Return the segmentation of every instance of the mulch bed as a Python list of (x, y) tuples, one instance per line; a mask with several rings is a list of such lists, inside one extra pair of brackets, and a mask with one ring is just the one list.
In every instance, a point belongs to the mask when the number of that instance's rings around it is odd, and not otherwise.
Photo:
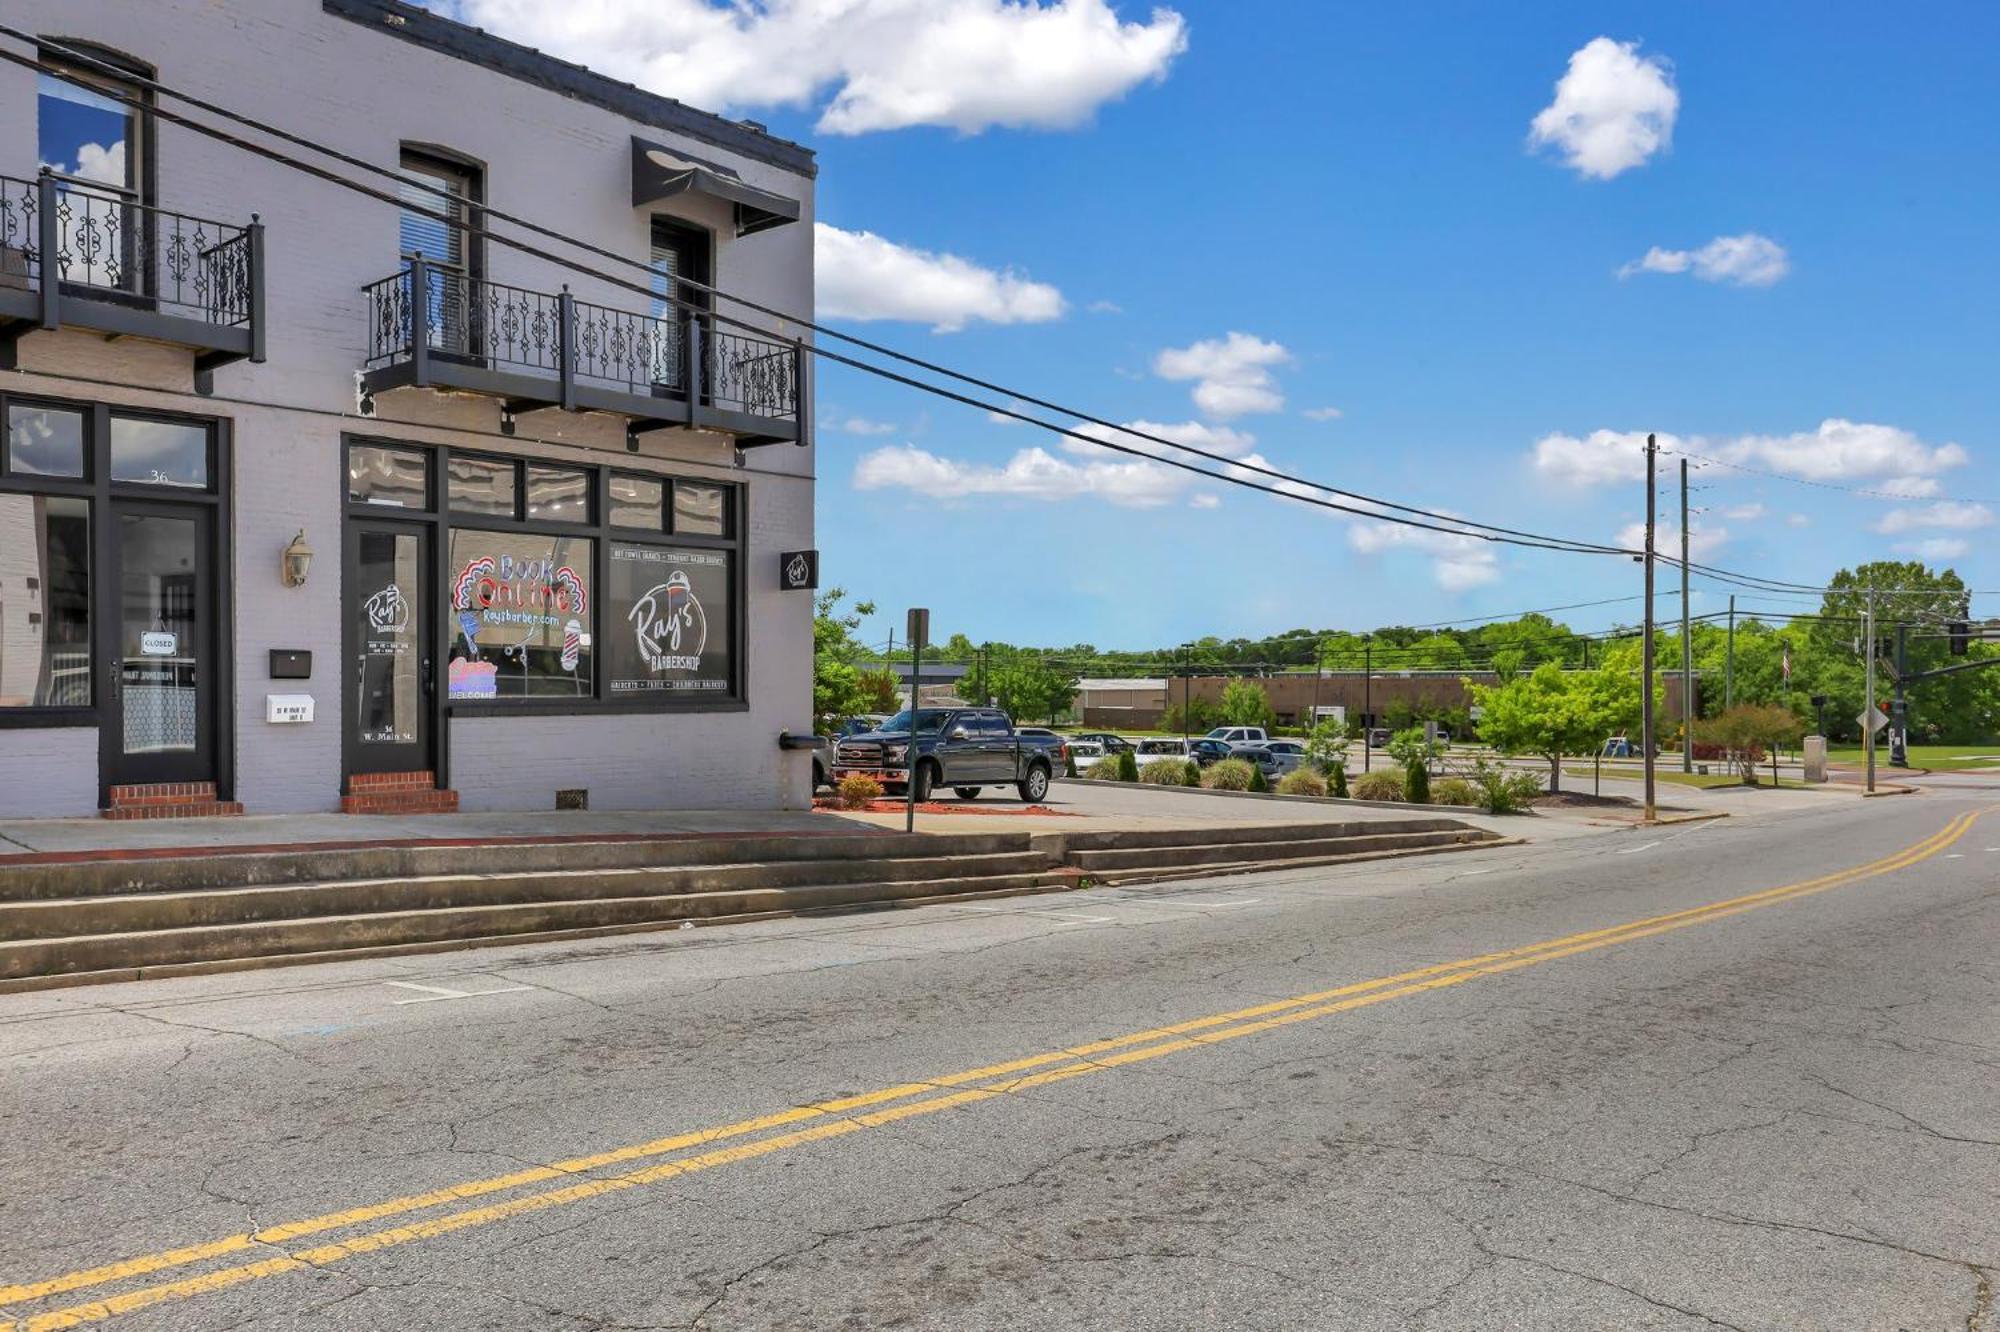
[(1555, 793), (1545, 793), (1529, 803), (1535, 808), (1583, 808), (1632, 807), (1638, 803), (1634, 798), (1627, 796), (1598, 796), (1579, 792), (1563, 791)]
[[(995, 816), (1054, 816), (1077, 817), (1072, 813), (1041, 805), (1021, 806), (983, 806), (967, 801), (940, 802), (926, 801), (916, 805), (917, 813), (951, 815), (965, 814)], [(905, 801), (886, 798), (874, 801), (858, 809), (846, 809), (835, 798), (815, 798), (814, 809), (819, 812), (893, 814), (904, 813), (907, 807)]]

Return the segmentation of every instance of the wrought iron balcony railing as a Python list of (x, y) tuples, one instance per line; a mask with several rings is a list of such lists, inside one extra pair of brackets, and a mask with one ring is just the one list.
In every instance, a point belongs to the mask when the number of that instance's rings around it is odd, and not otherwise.
[(213, 368), (237, 360), (263, 361), (264, 229), (258, 220), (239, 226), (152, 206), (110, 186), (44, 171), (35, 181), (0, 175), (0, 359), (11, 367), (15, 341), (26, 332), (71, 324), (111, 333), (153, 338), (195, 348), (197, 386), (206, 393)]
[(519, 412), (547, 407), (615, 412), (632, 418), (632, 433), (667, 425), (687, 425), (735, 433), (743, 443), (802, 440), (802, 349), (797, 345), (716, 329), (708, 316), (683, 311), (651, 316), (580, 301), (569, 294), (534, 291), (440, 267), (418, 257), (402, 271), (363, 288), (369, 305), (365, 385), (371, 392), (402, 386), (440, 386), (488, 393), (503, 398), (503, 422)]

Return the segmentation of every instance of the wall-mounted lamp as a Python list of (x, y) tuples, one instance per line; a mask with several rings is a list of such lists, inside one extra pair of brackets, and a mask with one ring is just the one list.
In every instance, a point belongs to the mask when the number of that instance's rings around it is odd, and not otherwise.
[(314, 552), (306, 542), (302, 528), (284, 550), (281, 557), (283, 582), (286, 587), (300, 587), (306, 583)]

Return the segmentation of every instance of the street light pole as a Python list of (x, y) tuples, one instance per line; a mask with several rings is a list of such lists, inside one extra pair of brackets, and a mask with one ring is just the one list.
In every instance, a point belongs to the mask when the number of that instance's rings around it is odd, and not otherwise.
[(1863, 649), (1865, 654), (1865, 701), (1862, 730), (1866, 762), (1866, 791), (1873, 793), (1876, 787), (1876, 762), (1875, 721), (1877, 715), (1875, 697), (1875, 639), (1874, 590), (1871, 584), (1866, 590)]
[(1725, 711), (1733, 707), (1733, 667), (1735, 624), (1735, 596), (1731, 594), (1729, 601), (1727, 643), (1725, 662)]
[(1646, 445), (1647, 480), (1646, 495), (1645, 543), (1642, 558), (1644, 572), (1644, 607), (1642, 665), (1642, 754), (1644, 773), (1644, 822), (1651, 823), (1656, 819), (1656, 793), (1654, 751), (1654, 677), (1655, 673), (1654, 566), (1656, 473), (1657, 448), (1654, 434), (1649, 434)]
[(1681, 634), (1682, 678), (1680, 704), (1682, 724), (1682, 769), (1684, 773), (1692, 773), (1692, 725), (1696, 710), (1693, 693), (1688, 564), (1690, 551), (1688, 491), (1688, 461), (1682, 457), (1679, 466), (1680, 491), (1681, 589)]

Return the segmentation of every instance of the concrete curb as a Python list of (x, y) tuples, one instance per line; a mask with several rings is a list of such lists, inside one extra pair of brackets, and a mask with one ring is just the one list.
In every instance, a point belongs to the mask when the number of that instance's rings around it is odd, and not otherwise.
[[(1325, 806), (1369, 808), (1409, 812), (1422, 811), (1447, 811), (1491, 817), (1513, 817), (1502, 815), (1489, 815), (1477, 806), (1423, 805), (1399, 801), (1373, 801), (1344, 797), (1317, 797), (1269, 792), (1227, 791), (1193, 787), (1154, 785), (1142, 783), (1108, 782), (1091, 778), (1054, 778), (1055, 782), (1116, 788), (1138, 787), (1146, 790), (1200, 796), (1311, 804)], [(1438, 816), (1453, 817), (1449, 812)]]

